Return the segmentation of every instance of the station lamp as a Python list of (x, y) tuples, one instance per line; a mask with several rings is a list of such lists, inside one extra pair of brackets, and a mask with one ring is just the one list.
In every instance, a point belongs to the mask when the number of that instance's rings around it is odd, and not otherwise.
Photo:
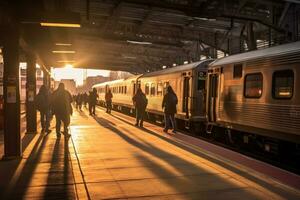
[(73, 44), (67, 43), (55, 43), (56, 46), (71, 46)]
[(72, 54), (76, 53), (76, 51), (70, 50), (53, 50), (52, 53), (59, 54), (59, 53), (64, 54)]
[(41, 22), (40, 25), (46, 27), (58, 27), (73, 28), (79, 28), (82, 26), (79, 24), (63, 23), (55, 23), (45, 22)]

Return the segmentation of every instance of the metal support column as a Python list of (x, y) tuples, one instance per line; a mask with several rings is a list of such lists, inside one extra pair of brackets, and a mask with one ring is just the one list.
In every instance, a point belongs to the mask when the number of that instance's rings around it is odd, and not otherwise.
[(255, 50), (257, 49), (257, 45), (254, 31), (253, 26), (253, 22), (249, 22), (247, 32), (248, 30), (247, 35), (248, 49), (251, 50)]
[(49, 89), (51, 85), (50, 80), (50, 76), (49, 71), (47, 71), (44, 67), (43, 70), (43, 84)]
[(17, 23), (16, 24), (12, 23), (5, 29), (6, 31), (5, 36), (3, 52), (4, 64), (4, 75), (3, 79), (4, 99), (4, 155), (3, 159), (10, 159), (20, 157), (22, 156), (21, 140), (20, 129), (20, 105), (19, 82), (19, 27)]
[(32, 54), (27, 54), (26, 59), (27, 59), (27, 63), (26, 82), (26, 125), (27, 125), (26, 129), (26, 133), (29, 134), (33, 134), (37, 132), (37, 114), (34, 101), (35, 100), (36, 92), (36, 59), (34, 55)]

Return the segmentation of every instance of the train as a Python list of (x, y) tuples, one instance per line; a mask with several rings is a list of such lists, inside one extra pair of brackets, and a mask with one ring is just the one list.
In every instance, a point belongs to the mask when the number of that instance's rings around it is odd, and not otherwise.
[(280, 149), (288, 149), (295, 154), (300, 154), (300, 93), (297, 89), (300, 85), (300, 41), (286, 44), (259, 50), (233, 55), (218, 59), (208, 59), (192, 63), (134, 76), (130, 78), (97, 84), (93, 86), (99, 92), (99, 104), (105, 106), (104, 97), (105, 93), (109, 87), (114, 95), (113, 104), (115, 109), (126, 112), (134, 113), (134, 107), (132, 101), (132, 97), (139, 86), (146, 95), (148, 100), (147, 113), (150, 119), (163, 122), (163, 112), (161, 104), (166, 87), (171, 85), (178, 97), (176, 120), (192, 132), (222, 140), (226, 140), (227, 143), (234, 144), (251, 145), (266, 152), (278, 153)]
[(206, 121), (206, 114), (205, 110), (206, 100), (206, 80), (208, 64), (214, 60), (211, 59), (201, 61), (197, 62), (153, 72), (135, 76), (125, 79), (115, 80), (94, 85), (93, 88), (96, 88), (99, 98), (99, 104), (103, 106), (105, 105), (105, 94), (109, 88), (113, 95), (113, 108), (125, 112), (134, 113), (134, 108), (132, 98), (135, 92), (138, 87), (142, 88), (148, 100), (148, 103), (146, 111), (149, 118), (159, 121), (163, 121), (163, 114), (162, 103), (163, 97), (166, 92), (166, 88), (170, 85), (177, 94), (178, 100), (176, 118), (181, 126), (191, 126), (197, 124), (204, 124)]

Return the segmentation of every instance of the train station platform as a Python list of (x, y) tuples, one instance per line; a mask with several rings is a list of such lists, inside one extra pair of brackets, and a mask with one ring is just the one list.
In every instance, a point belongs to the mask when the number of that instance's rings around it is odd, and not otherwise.
[(24, 149), (23, 159), (8, 161), (0, 161), (0, 199), (174, 199), (277, 199), (300, 199), (299, 188), (289, 186), (266, 175), (247, 169), (240, 164), (226, 159), (200, 147), (188, 140), (181, 138), (179, 133), (172, 135), (163, 133), (162, 128), (146, 122), (144, 130), (134, 126), (133, 118), (114, 112), (110, 115), (98, 108), (96, 117), (89, 116), (87, 109), (81, 112), (75, 111), (71, 123), (71, 138), (67, 139), (63, 137), (57, 138), (54, 129), (54, 119), (52, 123), (52, 132), (48, 134), (40, 134), (32, 135), (30, 141)]

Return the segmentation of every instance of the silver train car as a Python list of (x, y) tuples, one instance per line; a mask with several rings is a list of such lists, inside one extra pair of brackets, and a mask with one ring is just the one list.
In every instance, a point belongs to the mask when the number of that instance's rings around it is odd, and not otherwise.
[(104, 95), (108, 88), (110, 88), (113, 94), (113, 107), (119, 110), (133, 113), (133, 105), (132, 98), (137, 88), (140, 87), (146, 95), (148, 100), (147, 113), (150, 118), (154, 118), (161, 121), (163, 118), (162, 102), (167, 86), (171, 85), (178, 97), (177, 113), (176, 116), (177, 120), (184, 122), (184, 125), (195, 124), (206, 121), (205, 100), (206, 102), (206, 79), (208, 64), (214, 60), (210, 59), (205, 60), (189, 64), (166, 69), (137, 76), (126, 79), (107, 82), (95, 85), (92, 87), (97, 89), (99, 96), (99, 104), (104, 106), (105, 102)]
[(213, 126), (218, 127), (222, 127), (227, 130), (231, 141), (231, 131), (237, 131), (254, 134), (256, 135), (244, 134), (242, 140), (247, 144), (251, 138), (257, 140), (260, 135), (264, 143), (264, 148), (269, 151), (278, 148), (270, 138), (287, 141), (300, 144), (300, 92), (299, 88), (300, 84), (300, 42), (296, 42), (266, 49), (249, 52), (231, 56), (216, 60), (209, 65), (208, 73), (207, 102), (207, 115), (209, 126), (209, 133)]

